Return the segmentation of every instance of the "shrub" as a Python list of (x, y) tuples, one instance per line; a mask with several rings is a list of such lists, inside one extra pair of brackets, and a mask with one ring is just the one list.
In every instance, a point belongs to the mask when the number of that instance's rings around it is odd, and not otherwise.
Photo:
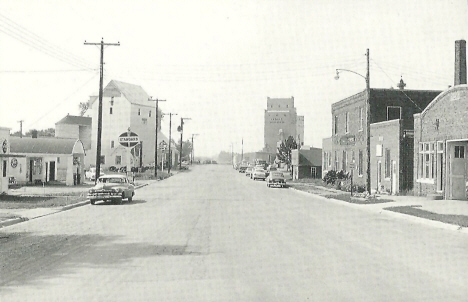
[(335, 170), (331, 170), (327, 172), (323, 178), (323, 180), (326, 184), (330, 184), (334, 185), (336, 181), (337, 177), (337, 174)]

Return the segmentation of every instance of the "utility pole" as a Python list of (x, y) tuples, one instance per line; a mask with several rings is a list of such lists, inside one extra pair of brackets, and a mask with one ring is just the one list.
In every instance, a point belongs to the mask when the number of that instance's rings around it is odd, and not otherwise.
[(191, 160), (191, 165), (193, 165), (194, 151), (194, 146), (193, 148), (194, 144), (194, 136), (200, 135), (198, 134), (192, 134), (192, 145)]
[(20, 138), (24, 137), (23, 136), (23, 124), (24, 120), (17, 121), (20, 123)]
[(114, 43), (104, 43), (103, 37), (100, 43), (90, 43), (85, 41), (83, 45), (100, 45), (100, 78), (99, 97), (98, 118), (97, 141), (96, 157), (96, 161), (95, 184), (100, 175), (101, 146), (102, 124), (102, 109), (103, 87), (103, 66), (104, 46), (120, 46), (120, 42)]
[[(158, 105), (159, 101), (164, 102), (167, 100), (152, 99), (150, 96), (149, 101), (155, 101), (156, 103), (155, 126), (156, 124), (155, 137), (155, 150), (154, 159), (155, 165), (154, 176), (157, 180), (157, 166), (158, 160), (157, 162), (158, 145), (157, 141), (158, 137)], [(162, 167), (161, 168), (162, 170)]]
[(169, 175), (170, 173), (170, 172), (172, 164), (171, 143), (172, 145), (171, 136), (171, 129), (172, 119), (172, 115), (178, 115), (175, 113), (169, 113), (170, 118), (169, 131), (169, 150), (168, 148), (169, 155), (168, 172)]
[(242, 139), (242, 143), (241, 156), (241, 164), (243, 161), (243, 137)]
[(371, 177), (370, 173), (371, 173), (370, 165), (371, 161), (370, 156), (371, 156), (370, 147), (370, 120), (371, 116), (370, 101), (370, 67), (369, 63), (370, 59), (369, 54), (369, 50), (368, 48), (366, 52), (367, 62), (366, 85), (366, 96), (367, 94), (366, 103), (366, 132), (367, 140), (366, 145), (367, 159), (366, 184), (369, 195), (371, 194)]
[(180, 143), (180, 147), (179, 164), (179, 168), (181, 171), (182, 167), (182, 158), (183, 136), (183, 130), (184, 120), (190, 120), (190, 118), (181, 118), (181, 124), (179, 128), (181, 135), (180, 139), (181, 139)]

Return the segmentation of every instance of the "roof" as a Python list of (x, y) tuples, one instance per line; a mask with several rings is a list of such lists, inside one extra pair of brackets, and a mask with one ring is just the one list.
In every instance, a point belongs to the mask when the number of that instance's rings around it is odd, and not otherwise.
[(80, 140), (67, 138), (31, 138), (25, 137), (21, 138), (15, 137), (10, 137), (10, 152), (14, 153), (31, 154), (65, 154), (70, 155), (72, 154), (77, 143), (82, 144)]
[(299, 166), (321, 166), (322, 164), (322, 149), (318, 148), (312, 148), (308, 149), (292, 150), (293, 153), (299, 152)]
[[(135, 104), (147, 106), (154, 106), (153, 103), (148, 102), (149, 96), (141, 86), (127, 83), (114, 80), (111, 80), (108, 84), (103, 91), (103, 97), (113, 97), (111, 96), (119, 97), (124, 96), (130, 103)], [(91, 98), (90, 103), (94, 102), (98, 98)]]
[(75, 116), (71, 115), (67, 115), (55, 124), (63, 124), (78, 125), (91, 126), (92, 124), (92, 119), (91, 117)]

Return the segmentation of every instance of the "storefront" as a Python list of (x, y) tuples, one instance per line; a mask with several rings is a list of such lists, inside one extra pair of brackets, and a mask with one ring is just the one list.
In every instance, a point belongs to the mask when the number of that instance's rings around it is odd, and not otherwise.
[(445, 199), (455, 199), (468, 200), (468, 194), (468, 101), (468, 85), (464, 84), (448, 89), (435, 98), (423, 112), (415, 115), (414, 168), (415, 194), (424, 196), (434, 194), (439, 195)]
[(16, 179), (19, 184), (58, 183), (63, 183), (67, 185), (77, 185), (81, 184), (84, 177), (84, 150), (83, 145), (80, 140), (74, 139), (50, 138), (11, 138), (11, 148), (12, 152), (25, 156), (17, 159), (15, 166), (11, 165), (10, 174)]

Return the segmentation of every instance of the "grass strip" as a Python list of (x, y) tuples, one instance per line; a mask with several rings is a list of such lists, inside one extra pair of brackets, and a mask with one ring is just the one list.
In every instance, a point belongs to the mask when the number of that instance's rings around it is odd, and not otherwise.
[(464, 215), (448, 214), (440, 214), (424, 210), (414, 206), (399, 206), (395, 207), (388, 207), (383, 209), (391, 211), (401, 213), (418, 217), (432, 220), (450, 224), (457, 225), (461, 227), (468, 227), (468, 216)]

